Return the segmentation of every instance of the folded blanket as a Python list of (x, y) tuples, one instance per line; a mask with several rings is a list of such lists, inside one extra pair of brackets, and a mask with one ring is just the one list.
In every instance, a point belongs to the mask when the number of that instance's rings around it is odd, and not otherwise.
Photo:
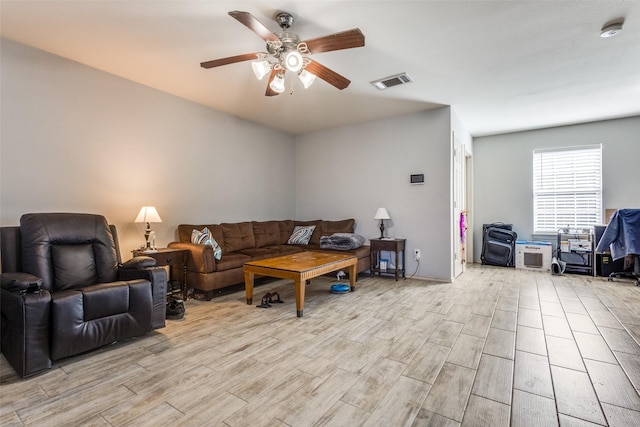
[(362, 236), (356, 234), (350, 233), (336, 233), (330, 236), (322, 236), (320, 239), (320, 246), (322, 249), (349, 250), (358, 248), (362, 246), (365, 240)]

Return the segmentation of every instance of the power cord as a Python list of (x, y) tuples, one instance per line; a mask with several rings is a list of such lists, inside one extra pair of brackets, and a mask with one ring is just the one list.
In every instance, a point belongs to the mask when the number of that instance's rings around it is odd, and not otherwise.
[(412, 275), (408, 277), (409, 279), (413, 278), (418, 271), (420, 266), (420, 259), (418, 259), (417, 262), (416, 269)]

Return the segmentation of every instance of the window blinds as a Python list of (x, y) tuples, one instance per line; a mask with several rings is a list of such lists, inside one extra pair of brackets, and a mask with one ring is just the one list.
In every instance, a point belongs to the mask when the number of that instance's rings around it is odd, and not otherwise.
[(557, 232), (558, 229), (568, 227), (572, 229), (581, 228), (602, 223), (602, 176), (601, 165), (602, 149), (601, 145), (595, 145), (551, 150), (534, 150), (533, 157), (534, 228), (534, 232)]

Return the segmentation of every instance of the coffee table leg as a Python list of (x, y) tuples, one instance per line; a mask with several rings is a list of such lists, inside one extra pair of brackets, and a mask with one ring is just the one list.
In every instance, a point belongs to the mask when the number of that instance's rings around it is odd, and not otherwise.
[(306, 282), (298, 278), (295, 281), (296, 306), (297, 317), (303, 317), (304, 302), (305, 294), (305, 290)]
[(350, 286), (350, 290), (352, 293), (355, 289), (356, 280), (357, 274), (356, 270), (357, 270), (356, 266), (358, 265), (354, 264), (350, 266), (349, 267), (349, 272)]
[(253, 291), (254, 283), (254, 273), (246, 272), (245, 270), (244, 274), (245, 278), (245, 284), (246, 300), (248, 305), (252, 304)]

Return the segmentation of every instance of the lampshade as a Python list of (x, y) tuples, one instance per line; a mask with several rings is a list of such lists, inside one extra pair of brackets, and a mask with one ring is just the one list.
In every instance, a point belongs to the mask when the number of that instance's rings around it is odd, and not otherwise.
[(307, 88), (315, 81), (316, 77), (315, 75), (309, 72), (305, 69), (303, 69), (299, 72), (298, 76), (300, 80), (303, 84), (306, 90), (306, 88)]
[(379, 220), (387, 219), (391, 219), (386, 209), (384, 208), (378, 208), (375, 214), (374, 219)]
[(267, 60), (263, 60), (261, 61), (252, 62), (252, 68), (254, 73), (259, 80), (260, 80), (271, 71), (271, 65)]
[(284, 92), (285, 88), (284, 78), (284, 74), (280, 73), (272, 80), (272, 81), (269, 86), (274, 91), (280, 93)]
[(135, 220), (136, 224), (141, 222), (144, 223), (159, 223), (163, 222), (154, 206), (143, 206)]

